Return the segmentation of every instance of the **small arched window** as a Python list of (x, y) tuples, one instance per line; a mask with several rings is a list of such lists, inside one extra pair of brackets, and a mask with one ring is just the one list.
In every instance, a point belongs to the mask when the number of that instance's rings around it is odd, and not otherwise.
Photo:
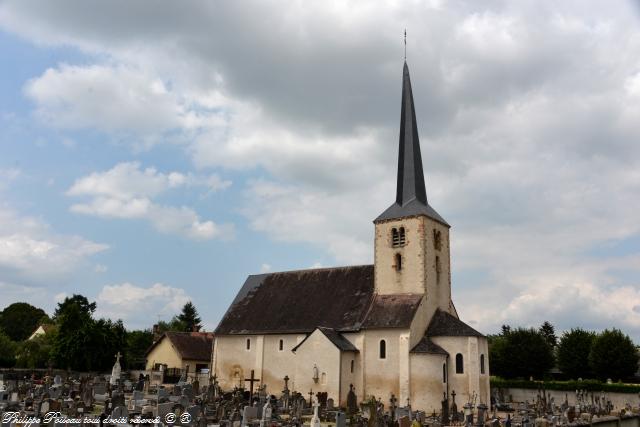
[(283, 341), (281, 338), (279, 341), (279, 351), (283, 351)]
[(350, 363), (350, 372), (353, 373), (354, 371), (355, 360), (354, 362), (353, 358)]
[(251, 341), (248, 337), (248, 339), (246, 339), (246, 350), (250, 350), (251, 346)]
[(379, 358), (382, 359), (386, 359), (386, 342), (385, 340), (381, 340), (379, 344)]
[(463, 356), (461, 353), (457, 353), (459, 354), (456, 354), (456, 358), (455, 362), (456, 364), (456, 374), (460, 374), (464, 373), (463, 362)]
[(395, 256), (395, 267), (396, 271), (401, 271), (402, 269), (402, 258), (401, 254), (397, 253)]
[(443, 379), (443, 383), (446, 383), (447, 381), (447, 372), (446, 363), (444, 363), (442, 369)]
[(485, 358), (484, 354), (481, 354), (480, 357), (480, 372), (481, 374), (485, 374)]
[(436, 283), (438, 284), (440, 283), (441, 271), (440, 259), (439, 256), (436, 256), (435, 259), (436, 277)]

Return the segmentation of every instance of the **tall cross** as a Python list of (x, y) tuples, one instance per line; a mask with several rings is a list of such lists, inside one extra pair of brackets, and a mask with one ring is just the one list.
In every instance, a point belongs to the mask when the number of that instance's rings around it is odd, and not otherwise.
[(250, 384), (250, 400), (251, 400), (253, 392), (254, 387), (254, 383), (260, 381), (260, 379), (255, 378), (254, 370), (251, 370), (251, 373), (250, 378), (246, 379), (245, 378), (245, 382), (249, 382)]
[(288, 383), (290, 379), (288, 376), (289, 375), (285, 375), (284, 379), (285, 385), (285, 390), (288, 390)]
[(311, 406), (312, 400), (312, 398), (314, 394), (312, 390), (313, 389), (310, 389), (309, 396), (310, 396), (309, 401)]
[(404, 31), (404, 59), (406, 62), (406, 28)]
[(120, 352), (118, 351), (116, 355), (116, 362), (120, 362), (119, 361), (121, 357), (122, 356)]

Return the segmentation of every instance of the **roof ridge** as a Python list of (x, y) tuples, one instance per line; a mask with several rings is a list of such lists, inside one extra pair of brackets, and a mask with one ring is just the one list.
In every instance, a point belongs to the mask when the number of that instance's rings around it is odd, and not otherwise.
[(308, 272), (320, 271), (333, 270), (339, 270), (352, 268), (367, 267), (373, 267), (373, 264), (360, 264), (356, 265), (351, 265), (332, 267), (303, 268), (294, 270), (289, 270), (272, 272), (253, 274), (249, 276), (265, 276), (277, 274), (293, 273)]

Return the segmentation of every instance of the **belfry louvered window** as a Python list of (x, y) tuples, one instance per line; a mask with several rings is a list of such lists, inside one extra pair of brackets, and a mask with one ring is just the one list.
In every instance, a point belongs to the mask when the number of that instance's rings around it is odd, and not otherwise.
[(405, 245), (406, 243), (406, 239), (405, 228), (403, 227), (398, 228), (400, 229), (394, 228), (392, 230), (392, 247), (400, 247)]

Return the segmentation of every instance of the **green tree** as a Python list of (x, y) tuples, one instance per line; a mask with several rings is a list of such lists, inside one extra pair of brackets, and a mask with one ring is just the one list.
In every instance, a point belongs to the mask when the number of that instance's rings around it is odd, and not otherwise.
[(492, 373), (505, 378), (528, 377), (542, 378), (547, 371), (552, 368), (554, 363), (552, 349), (546, 339), (538, 330), (521, 328), (513, 329), (508, 328), (501, 336), (495, 338), (490, 348), (490, 355), (492, 367)]
[(74, 312), (79, 313), (85, 316), (91, 317), (95, 310), (97, 306), (95, 302), (89, 303), (88, 299), (81, 295), (75, 294), (71, 297), (67, 297), (59, 304), (54, 313), (54, 319), (57, 320), (66, 312), (70, 310)]
[(50, 321), (46, 313), (41, 309), (24, 302), (17, 302), (6, 307), (0, 314), (0, 329), (3, 329), (8, 336), (14, 341), (22, 341), (26, 339), (32, 334), (39, 324), (44, 323), (49, 323)]
[(82, 371), (101, 370), (108, 370), (113, 366), (114, 356), (117, 352), (125, 350), (125, 340), (126, 332), (121, 321), (114, 322), (103, 319), (95, 320), (92, 316), (96, 308), (95, 302), (90, 304), (84, 296), (75, 295), (70, 298), (66, 298), (57, 308), (55, 314), (58, 324), (58, 335), (54, 345), (52, 353), (56, 366), (60, 368), (69, 368)]
[(589, 365), (589, 356), (593, 341), (596, 336), (595, 332), (587, 331), (577, 328), (564, 333), (560, 340), (557, 350), (557, 356), (558, 366), (561, 371), (570, 378), (574, 379), (583, 378), (591, 378), (593, 375)]
[(629, 378), (634, 375), (638, 368), (638, 357), (637, 350), (630, 338), (617, 329), (609, 330), (607, 329), (594, 338), (588, 358), (590, 367), (597, 378), (604, 380), (610, 378), (613, 380), (620, 380)]
[(19, 344), (16, 354), (16, 366), (22, 368), (36, 369), (39, 368), (47, 368), (52, 360), (52, 352), (57, 336), (57, 332), (55, 329), (47, 332), (46, 335), (41, 335), (34, 338), (34, 339), (25, 341)]
[(193, 303), (190, 301), (183, 306), (181, 314), (177, 317), (179, 321), (183, 323), (185, 328), (184, 331), (186, 332), (195, 331), (199, 331), (201, 328), (201, 320)]
[(556, 347), (557, 343), (557, 338), (555, 334), (555, 328), (550, 322), (546, 321), (539, 327), (539, 332), (541, 333), (552, 349)]
[(144, 369), (146, 352), (153, 343), (153, 333), (149, 330), (135, 330), (133, 331), (128, 331), (126, 335), (126, 344), (127, 366), (131, 369)]
[(159, 334), (161, 334), (165, 332), (172, 331), (182, 332), (188, 330), (187, 326), (182, 322), (178, 318), (178, 316), (174, 316), (169, 322), (165, 321), (159, 321), (157, 325)]
[(0, 367), (13, 367), (16, 361), (15, 358), (16, 347), (16, 343), (11, 340), (9, 336), (5, 334), (1, 329), (0, 332)]

